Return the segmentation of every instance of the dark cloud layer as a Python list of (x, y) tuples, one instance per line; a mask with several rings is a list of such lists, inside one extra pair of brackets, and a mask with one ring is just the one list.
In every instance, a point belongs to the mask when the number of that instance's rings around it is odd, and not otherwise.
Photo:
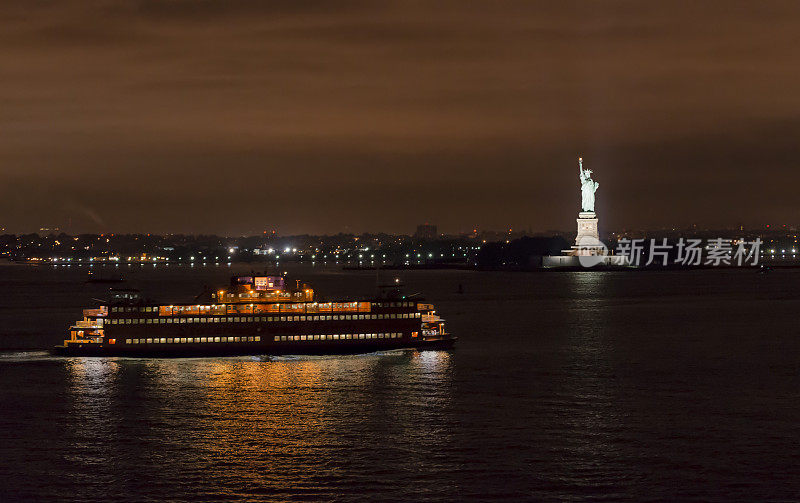
[(0, 227), (23, 230), (45, 225), (72, 226), (72, 230), (246, 233), (277, 227), (282, 233), (378, 230), (409, 231), (419, 221), (437, 222), (448, 232), (478, 227), (570, 228), (579, 201), (575, 159), (581, 153), (601, 184), (597, 202), (606, 228), (733, 224), (794, 223), (800, 218), (795, 202), (800, 112), (798, 49), (800, 45), (800, 5), (796, 2), (635, 2), (330, 2), (215, 0), (43, 0), (0, 5)]

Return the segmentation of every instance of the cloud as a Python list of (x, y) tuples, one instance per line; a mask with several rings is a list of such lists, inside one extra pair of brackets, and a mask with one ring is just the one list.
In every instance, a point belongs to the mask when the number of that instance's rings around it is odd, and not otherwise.
[[(384, 210), (354, 201), (376, 201), (368, 189), (391, 194), (396, 183), (396, 204), (413, 195), (412, 186), (427, 194), (430, 184), (472, 195), (488, 187), (480, 199), (429, 198), (405, 211), (409, 229), (418, 220), (435, 220), (453, 230), (482, 220), (486, 225), (529, 224), (539, 228), (570, 227), (573, 162), (578, 153), (594, 154), (603, 165), (596, 172), (614, 201), (607, 210), (617, 226), (644, 226), (658, 219), (693, 220), (695, 215), (663, 202), (664, 215), (647, 215), (627, 175), (634, 167), (663, 166), (656, 174), (631, 174), (642, 187), (651, 176), (672, 191), (658, 197), (681, 202), (688, 193), (705, 192), (711, 207), (752, 191), (745, 185), (728, 186), (724, 195), (714, 191), (718, 167), (708, 149), (733, 148), (725, 167), (731, 179), (769, 183), (769, 174), (794, 177), (793, 133), (800, 97), (796, 92), (796, 2), (568, 2), (418, 3), (194, 1), (60, 1), (0, 5), (0, 97), (0, 175), (26, 181), (23, 191), (40, 184), (81, 189), (101, 183), (125, 204), (103, 207), (104, 222), (117, 229), (163, 225), (158, 212), (168, 211), (192, 230), (226, 232), (217, 226), (244, 218), (244, 226), (259, 227), (259, 216), (236, 211), (236, 197), (218, 193), (255, 180), (283, 190), (303, 188), (307, 199), (330, 201), (328, 186), (348, 195), (352, 207), (337, 204), (330, 221), (375, 228)], [(765, 197), (738, 211), (764, 220), (778, 214), (778, 203)], [(55, 207), (49, 212), (19, 212), (20, 227), (60, 218)], [(283, 215), (298, 231), (319, 227), (317, 215)], [(749, 176), (758, 156), (768, 157), (761, 180)], [(552, 204), (551, 192), (563, 192), (564, 203)]]

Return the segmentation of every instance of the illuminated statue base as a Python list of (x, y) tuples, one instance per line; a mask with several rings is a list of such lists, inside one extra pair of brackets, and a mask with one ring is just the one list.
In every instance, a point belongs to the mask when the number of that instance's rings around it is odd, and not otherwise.
[(577, 224), (577, 234), (575, 243), (570, 250), (564, 250), (565, 254), (571, 256), (586, 256), (605, 255), (607, 251), (605, 245), (599, 240), (598, 223), (598, 218), (594, 212), (580, 212), (576, 220)]

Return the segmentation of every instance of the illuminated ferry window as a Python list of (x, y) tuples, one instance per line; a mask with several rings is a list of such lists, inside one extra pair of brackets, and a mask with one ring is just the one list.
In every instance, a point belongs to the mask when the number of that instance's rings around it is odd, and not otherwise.
[(234, 322), (239, 322), (241, 321), (241, 317), (234, 317)]
[(161, 338), (160, 341), (160, 343), (166, 343), (166, 338)]
[(307, 336), (303, 335), (301, 337), (300, 335), (300, 340), (304, 341), (307, 340)]
[(139, 343), (139, 339), (133, 339), (132, 343), (134, 344), (138, 344)]
[(248, 339), (247, 340), (251, 342), (253, 341), (253, 337), (251, 336), (246, 338)]
[(167, 338), (167, 343), (173, 343), (173, 338)]
[(127, 341), (124, 343), (128, 344), (130, 344), (133, 342), (131, 341), (133, 340), (129, 339), (124, 340)]
[[(213, 340), (213, 342), (220, 342), (220, 337), (214, 337)], [(209, 342), (212, 342), (211, 338), (209, 338)]]

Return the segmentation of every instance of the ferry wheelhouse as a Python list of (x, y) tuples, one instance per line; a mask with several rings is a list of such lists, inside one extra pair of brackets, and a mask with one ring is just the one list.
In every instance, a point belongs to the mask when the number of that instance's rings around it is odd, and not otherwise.
[(377, 298), (360, 300), (316, 301), (313, 288), (305, 285), (292, 290), (285, 288), (283, 276), (239, 276), (232, 278), (230, 287), (210, 293), (208, 303), (188, 304), (163, 304), (144, 300), (136, 290), (112, 290), (112, 298), (106, 305), (83, 311), (83, 318), (70, 327), (68, 340), (53, 349), (56, 354), (83, 356), (197, 356), (220, 355), (355, 353), (401, 348), (420, 348), (443, 349), (452, 347), (456, 339), (445, 331), (444, 320), (435, 313), (434, 306), (419, 299), (406, 298), (397, 291), (385, 292)]

